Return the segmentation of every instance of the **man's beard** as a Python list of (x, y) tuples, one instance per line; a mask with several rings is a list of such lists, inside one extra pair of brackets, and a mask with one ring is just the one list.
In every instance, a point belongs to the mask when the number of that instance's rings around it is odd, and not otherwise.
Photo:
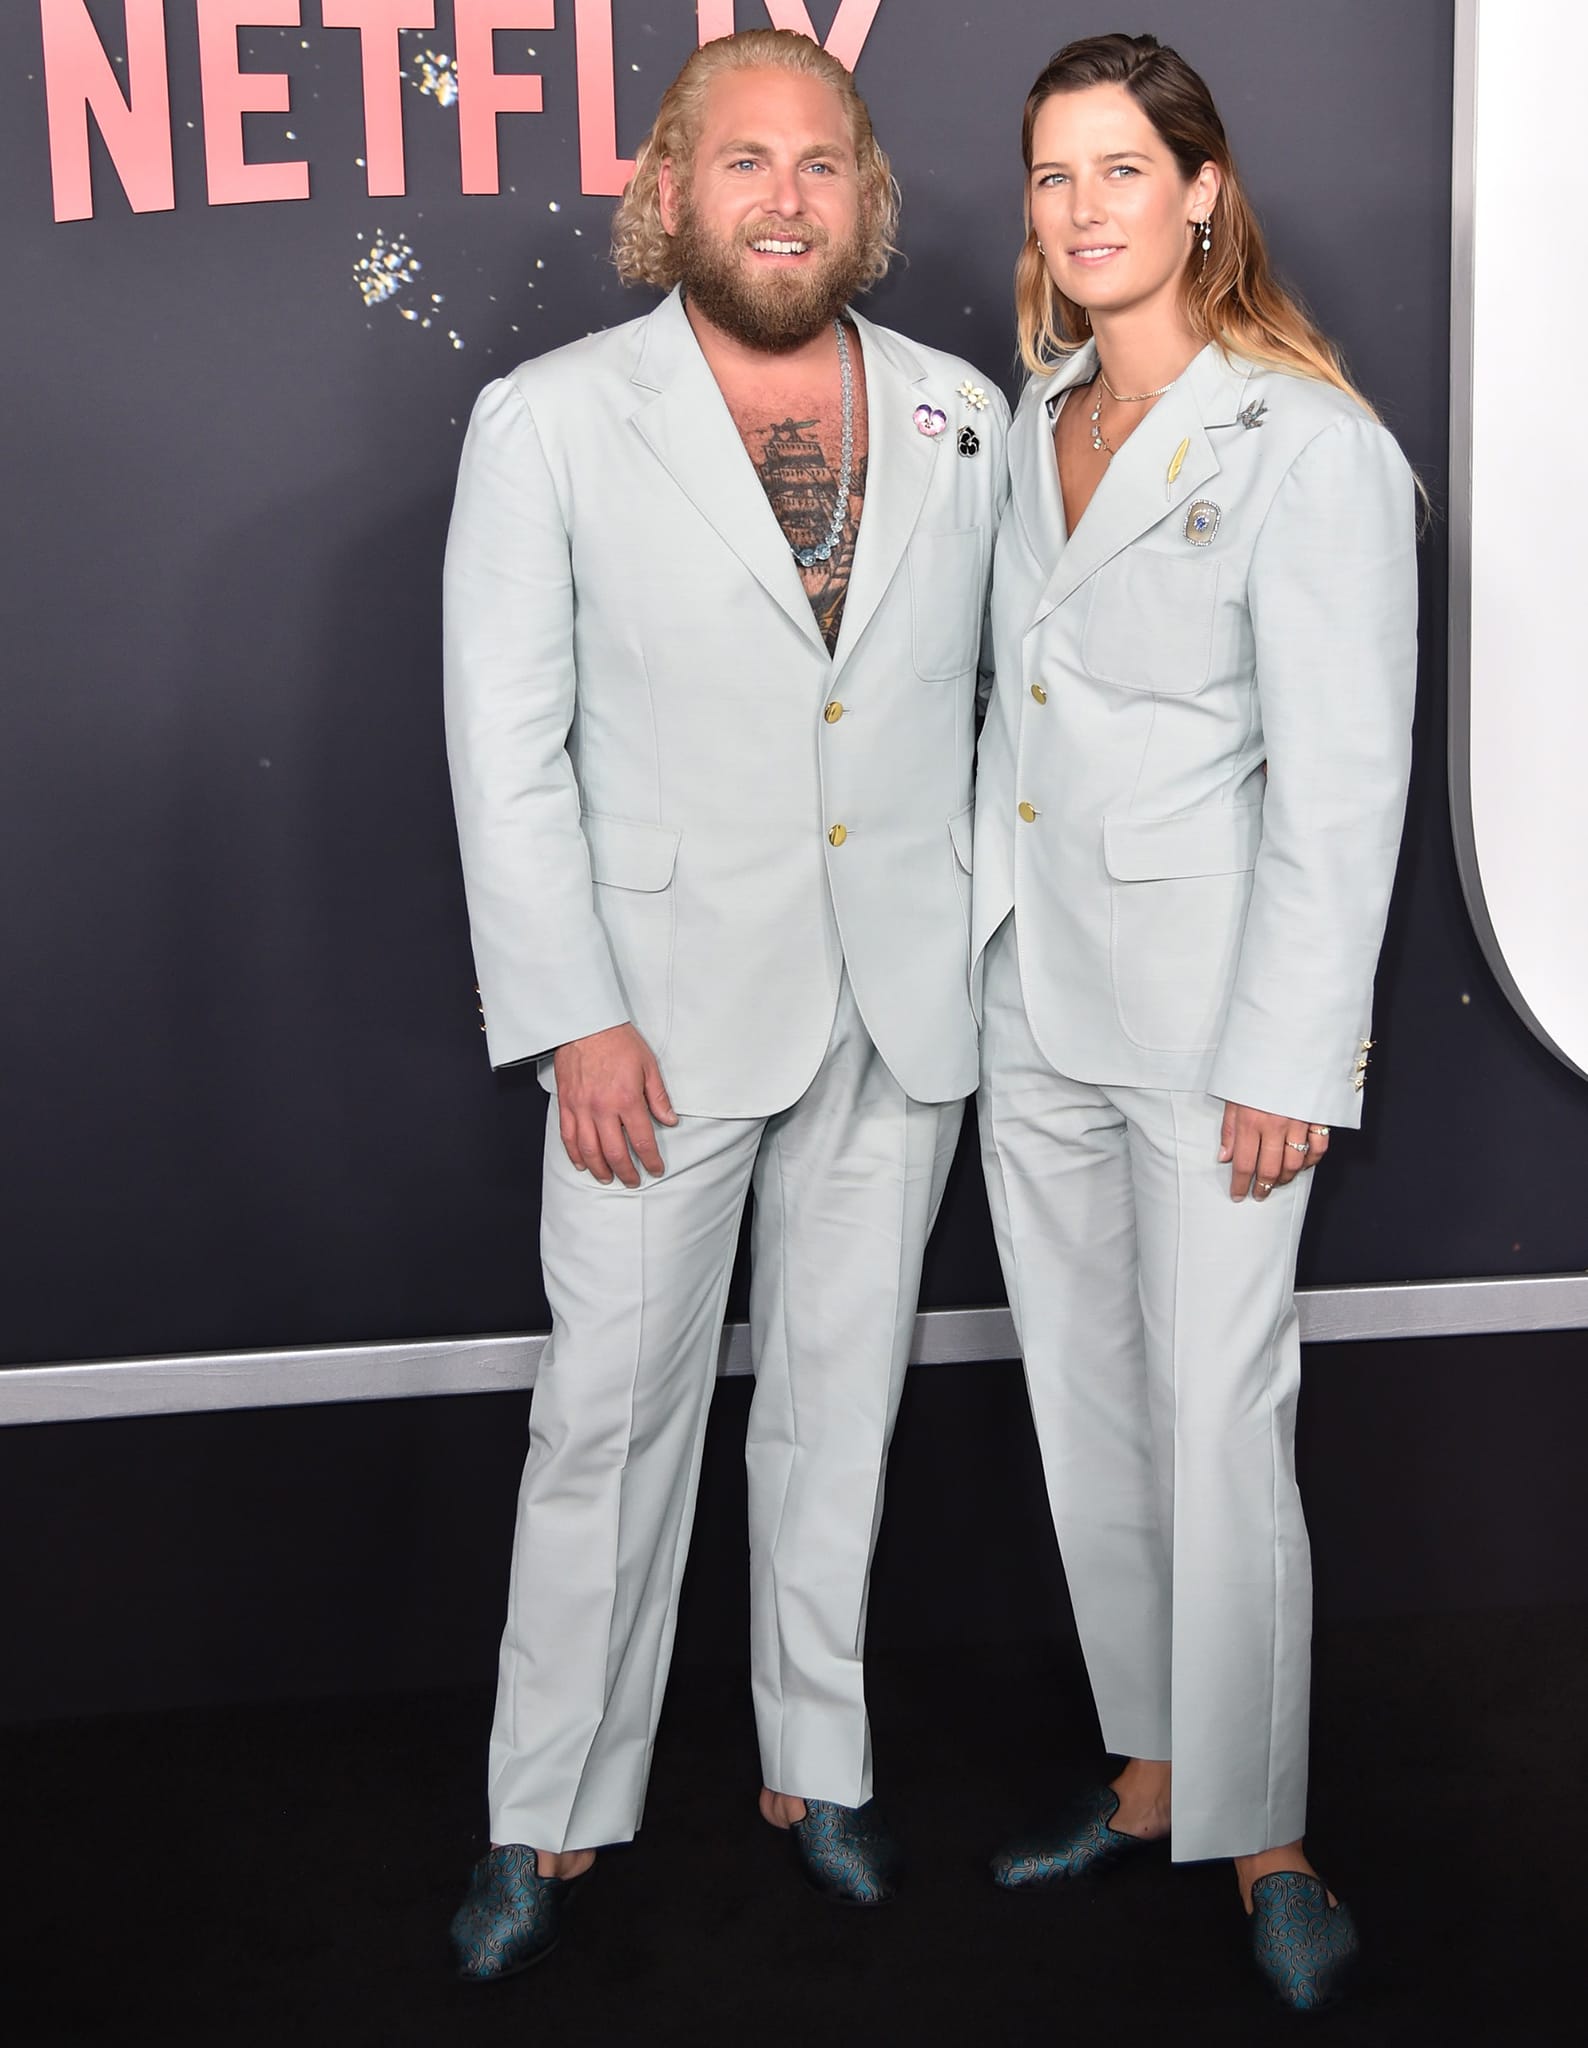
[[(812, 223), (800, 225), (766, 220), (723, 239), (714, 235), (687, 201), (681, 210), (675, 241), (678, 271), (687, 299), (714, 325), (747, 347), (775, 354), (788, 353), (805, 345), (834, 321), (870, 277), (863, 223), (846, 243), (834, 245), (827, 231)], [(769, 271), (760, 279), (747, 274), (745, 253), (751, 241), (768, 238), (801, 240), (809, 245), (808, 269)]]

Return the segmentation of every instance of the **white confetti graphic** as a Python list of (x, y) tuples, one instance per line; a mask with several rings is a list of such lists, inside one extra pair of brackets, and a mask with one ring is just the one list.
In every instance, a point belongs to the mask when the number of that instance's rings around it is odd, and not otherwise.
[[(368, 249), (358, 257), (353, 266), (354, 280), (366, 309), (389, 303), (418, 283), (424, 265), (405, 237), (376, 232), (370, 236)], [(423, 330), (441, 329), (453, 349), (461, 351), (467, 346), (459, 331), (446, 325), (441, 310), (445, 302), (445, 294), (432, 290), (418, 304), (404, 304), (395, 308), (402, 320)], [(367, 239), (361, 231), (356, 238), (362, 243)]]
[[(428, 330), (433, 326), (439, 326), (441, 321), (440, 309), (444, 302), (444, 294), (430, 293), (427, 306), (419, 308), (404, 307), (399, 309), (402, 318), (406, 321), (417, 324), (422, 330)], [(466, 345), (455, 329), (446, 329), (447, 337), (454, 349), (460, 350)]]
[(454, 105), (458, 97), (458, 83), (455, 59), (444, 52), (434, 52), (427, 49), (419, 52), (413, 59), (416, 75), (410, 75), (409, 82), (423, 95), (433, 97), (443, 108)]
[[(416, 282), (423, 266), (409, 243), (400, 236), (387, 237), (378, 231), (371, 237), (369, 249), (357, 259), (353, 267), (354, 281), (367, 308), (384, 304)], [(362, 242), (366, 239), (361, 232), (357, 239)]]

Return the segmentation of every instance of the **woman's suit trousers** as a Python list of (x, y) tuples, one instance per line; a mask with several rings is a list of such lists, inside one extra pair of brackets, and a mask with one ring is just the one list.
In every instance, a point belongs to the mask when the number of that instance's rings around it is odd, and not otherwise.
[(1014, 917), (991, 941), (986, 958), (981, 1134), (994, 1224), (1024, 1362), (1054, 1520), (1104, 1737), (1111, 1753), (1173, 1762), (1172, 1848), (1177, 1861), (1244, 1854), (1300, 1838), (1305, 1828), (1312, 1574), (1292, 1452), (1301, 1355), (1292, 1288), (1311, 1175), (1303, 1174), (1261, 1202), (1231, 1200), (1229, 1165), (1218, 1162), (1223, 1104), (1206, 1094), (1087, 1084), (1053, 1070), (1035, 1042), (1022, 995)]
[(657, 1133), (667, 1172), (632, 1191), (574, 1171), (560, 1142), (555, 1102), (547, 1122), (541, 1250), (553, 1325), (533, 1397), (488, 1768), (492, 1839), (553, 1852), (627, 1840), (638, 1830), (666, 1677), (741, 1214), (753, 1190), (751, 1332), (757, 1382), (747, 1435), (751, 1574), (752, 1682), (765, 1783), (773, 1790), (857, 1807), (870, 1796), (871, 1757), (861, 1668), (869, 1568), (882, 1508), (887, 1448), (909, 1359), (924, 1246), (944, 1188), (964, 1105), (920, 1103), (905, 1095), (872, 1044), (845, 974), (830, 1041), (815, 1078), (791, 1107), (764, 1119), (689, 1118)]

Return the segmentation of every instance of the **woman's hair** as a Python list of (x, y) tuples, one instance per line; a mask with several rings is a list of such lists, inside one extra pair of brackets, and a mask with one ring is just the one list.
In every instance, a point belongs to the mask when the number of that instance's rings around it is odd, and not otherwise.
[(1345, 392), (1375, 418), (1374, 409), (1352, 383), (1334, 346), (1272, 273), (1262, 232), (1235, 166), (1224, 129), (1206, 84), (1178, 53), (1148, 35), (1111, 34), (1074, 41), (1051, 58), (1028, 95), (1023, 122), (1027, 236), (1016, 265), (1016, 299), (1021, 357), (1033, 374), (1044, 375), (1083, 341), (1088, 315), (1052, 283), (1032, 229), (1030, 179), (1035, 124), (1041, 107), (1053, 95), (1108, 84), (1123, 86), (1140, 106), (1188, 183), (1210, 160), (1221, 173), (1221, 189), (1212, 217), (1212, 249), (1205, 260), (1193, 241), (1183, 278), (1185, 309), (1196, 334), (1253, 363), (1319, 379)]
[(724, 72), (739, 70), (779, 70), (813, 77), (831, 86), (841, 99), (848, 115), (860, 183), (862, 230), (869, 243), (863, 281), (873, 284), (885, 275), (895, 254), (900, 198), (888, 158), (877, 143), (868, 110), (848, 69), (806, 35), (784, 30), (756, 30), (712, 40), (692, 55), (664, 96), (655, 122), (638, 153), (635, 170), (613, 219), (613, 258), (622, 280), (670, 289), (679, 279), (674, 240), (662, 226), (658, 181), (663, 163), (669, 160), (687, 186), (704, 122), (706, 98), (712, 81)]

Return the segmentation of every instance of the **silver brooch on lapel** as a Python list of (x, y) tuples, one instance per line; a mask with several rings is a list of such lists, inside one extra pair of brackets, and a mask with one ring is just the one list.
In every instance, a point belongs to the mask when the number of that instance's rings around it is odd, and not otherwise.
[(1249, 430), (1261, 427), (1264, 423), (1267, 408), (1265, 400), (1256, 400), (1243, 409), (1237, 416), (1239, 424), (1244, 428)]
[(1210, 544), (1216, 535), (1221, 519), (1221, 507), (1209, 500), (1198, 500), (1191, 505), (1188, 511), (1185, 524), (1185, 537), (1192, 545), (1203, 546)]

